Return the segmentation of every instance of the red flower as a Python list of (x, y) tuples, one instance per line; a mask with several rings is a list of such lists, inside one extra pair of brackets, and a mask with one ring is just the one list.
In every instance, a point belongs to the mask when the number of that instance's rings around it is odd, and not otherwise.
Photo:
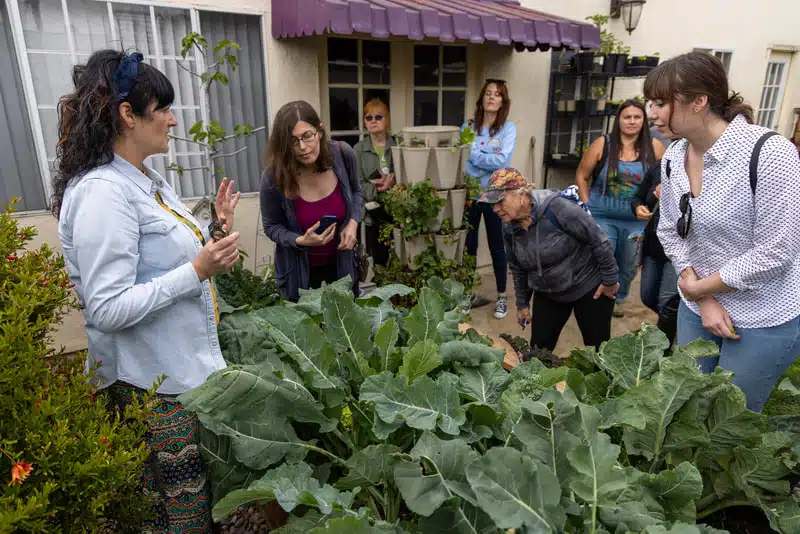
[(17, 484), (21, 485), (23, 481), (27, 478), (32, 470), (32, 465), (25, 462), (17, 462), (12, 466), (11, 471), (12, 478), (9, 485)]
[(13, 261), (17, 259), (17, 256), (14, 254), (9, 254), (7, 257), (7, 258), (9, 261)]
[(49, 281), (46, 280), (42, 282), (43, 287), (44, 286), (48, 286), (49, 285)]
[(106, 436), (102, 436), (101, 439), (101, 443), (105, 445), (107, 442), (108, 441)]

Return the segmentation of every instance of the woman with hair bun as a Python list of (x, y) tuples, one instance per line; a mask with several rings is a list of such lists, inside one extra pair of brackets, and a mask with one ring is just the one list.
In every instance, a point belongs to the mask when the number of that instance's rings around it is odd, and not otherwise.
[(681, 140), (671, 145), (662, 161), (662, 185), (658, 237), (680, 277), (679, 290), (683, 299), (678, 312), (678, 345), (684, 345), (698, 338), (714, 341), (720, 348), (720, 356), (699, 360), (703, 372), (711, 372), (718, 365), (734, 373), (734, 381), (746, 394), (748, 408), (760, 412), (779, 376), (800, 354), (800, 198), (795, 194), (800, 188), (800, 163), (796, 149), (788, 139), (753, 124), (753, 109), (736, 93), (730, 93), (725, 69), (716, 57), (703, 53), (687, 53), (664, 62), (648, 75), (644, 85), (644, 95), (653, 102), (649, 116), (662, 133)]
[(150, 453), (143, 476), (144, 489), (155, 498), (155, 518), (140, 526), (144, 532), (211, 532), (210, 486), (199, 448), (197, 415), (185, 410), (175, 397), (202, 384), (211, 373), (225, 368), (217, 335), (218, 309), (210, 277), (231, 268), (239, 260), (238, 233), (231, 233), (239, 193), (233, 194), (233, 183), (224, 178), (217, 193), (216, 210), (220, 220), (207, 229), (201, 227), (164, 178), (143, 163), (148, 156), (168, 152), (168, 131), (178, 123), (170, 108), (174, 98), (174, 88), (162, 72), (142, 62), (142, 54), (105, 50), (94, 53), (85, 65), (76, 66), (73, 72), (74, 91), (60, 98), (56, 170), (52, 208), (59, 221), (59, 235), (69, 274), (83, 308), (90, 360), (103, 361), (98, 386), (107, 389), (111, 406), (123, 414), (124, 408), (165, 374), (166, 378), (157, 390), (158, 404), (154, 407), (145, 441)]

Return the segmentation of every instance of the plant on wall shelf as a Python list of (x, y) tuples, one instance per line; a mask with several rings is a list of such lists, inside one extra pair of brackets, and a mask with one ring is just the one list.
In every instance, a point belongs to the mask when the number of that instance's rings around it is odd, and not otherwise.
[(426, 179), (425, 181), (410, 185), (400, 184), (396, 185), (389, 191), (381, 195), (381, 203), (398, 226), (402, 226), (404, 236), (408, 238), (428, 233), (431, 220), (436, 218), (446, 201), (439, 197), (430, 180)]
[(605, 86), (593, 86), (590, 91), (591, 97), (592, 99), (597, 100), (605, 99), (607, 96), (607, 90)]

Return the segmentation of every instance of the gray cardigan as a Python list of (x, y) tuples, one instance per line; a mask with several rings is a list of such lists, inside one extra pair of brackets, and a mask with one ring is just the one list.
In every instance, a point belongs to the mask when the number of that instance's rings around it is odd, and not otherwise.
[[(260, 205), (264, 233), (276, 244), (275, 257), (275, 277), (283, 298), (296, 302), (299, 298), (299, 290), (309, 288), (309, 266), (307, 248), (297, 245), (296, 239), (302, 235), (294, 211), (292, 200), (288, 198), (275, 186), (273, 176), (266, 169), (262, 176), (260, 196)], [(331, 141), (334, 158), (333, 172), (337, 176), (346, 205), (346, 220), (353, 219), (360, 223), (363, 210), (362, 190), (357, 171), (355, 152), (347, 143)], [(337, 276), (340, 279), (350, 274), (355, 286), (359, 279), (359, 265), (357, 249), (337, 252)]]
[[(618, 280), (618, 270), (611, 245), (605, 233), (591, 216), (575, 203), (560, 196), (559, 191), (545, 190), (535, 190), (532, 194), (533, 204), (531, 210), (533, 220), (527, 231), (519, 223), (505, 224), (503, 230), (505, 248), (515, 287), (517, 309), (528, 308), (534, 292), (544, 293), (557, 302), (573, 302), (601, 284), (614, 285)], [(551, 217), (546, 213), (549, 207)], [(554, 224), (552, 216), (559, 225)]]

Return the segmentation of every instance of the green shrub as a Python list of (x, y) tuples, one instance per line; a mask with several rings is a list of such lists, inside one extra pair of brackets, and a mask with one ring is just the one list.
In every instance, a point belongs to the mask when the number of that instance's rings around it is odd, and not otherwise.
[[(24, 250), (36, 233), (32, 227), (20, 227), (9, 206), (0, 216), (0, 393), (0, 532), (138, 532), (140, 521), (151, 513), (150, 500), (139, 491), (142, 467), (146, 454), (142, 440), (146, 419), (146, 410), (130, 408), (125, 414), (131, 421), (123, 423), (106, 409), (106, 396), (96, 392), (84, 376), (86, 354), (68, 355), (50, 348), (54, 328), (76, 302), (61, 256), (45, 244), (35, 250)], [(24, 479), (14, 478), (14, 472), (24, 475)]]

